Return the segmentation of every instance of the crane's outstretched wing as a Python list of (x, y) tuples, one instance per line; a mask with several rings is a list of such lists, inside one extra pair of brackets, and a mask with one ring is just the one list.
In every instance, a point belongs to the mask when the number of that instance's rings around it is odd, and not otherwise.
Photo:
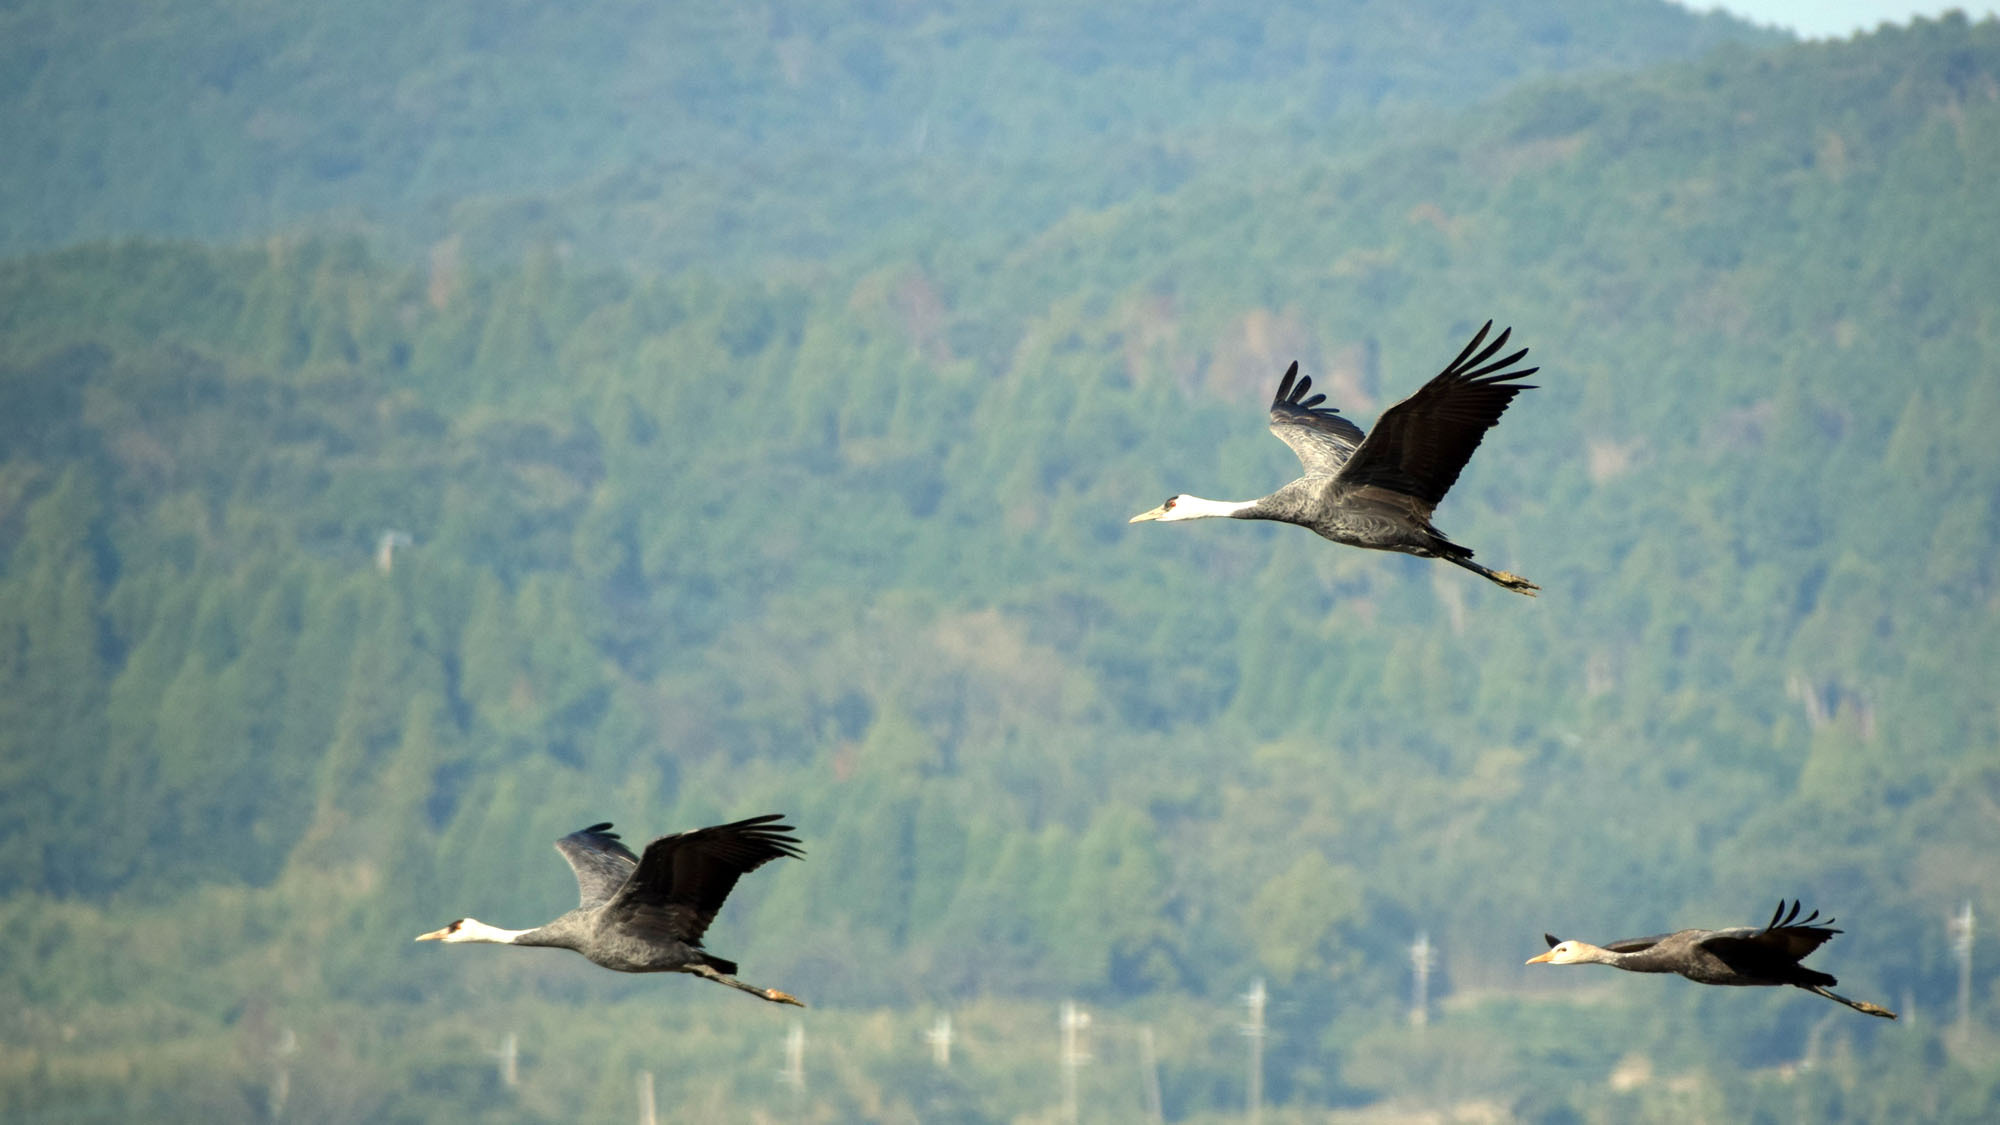
[(1312, 386), (1310, 377), (1299, 376), (1296, 360), (1286, 372), (1271, 405), (1269, 419), (1270, 431), (1293, 450), (1300, 460), (1308, 477), (1330, 475), (1337, 472), (1364, 439), (1363, 431), (1353, 422), (1338, 414), (1337, 408), (1317, 406), (1327, 397), (1323, 394), (1306, 397)]
[(1803, 918), (1798, 917), (1803, 904), (1796, 900), (1789, 904), (1781, 900), (1769, 923), (1761, 929), (1749, 927), (1718, 931), (1700, 943), (1732, 966), (1741, 963), (1746, 966), (1795, 965), (1841, 931), (1831, 926), (1833, 918), (1820, 919), (1817, 910)]
[(770, 814), (723, 825), (660, 837), (648, 844), (637, 868), (606, 906), (609, 917), (636, 933), (697, 944), (739, 878), (778, 857), (804, 858), (791, 826), (781, 823), (784, 814)]
[(555, 846), (572, 867), (579, 886), (580, 907), (587, 908), (601, 904), (613, 897), (638, 864), (638, 859), (622, 843), (609, 822), (602, 822), (556, 840)]
[(1507, 329), (1481, 349), (1493, 322), (1489, 320), (1449, 366), (1413, 395), (1387, 410), (1339, 472), (1337, 488), (1377, 487), (1415, 497), (1431, 507), (1444, 497), (1485, 435), (1519, 392), (1534, 387), (1513, 382), (1539, 369), (1505, 370), (1527, 354), (1525, 347), (1495, 361), (1490, 358), (1506, 344), (1512, 329)]

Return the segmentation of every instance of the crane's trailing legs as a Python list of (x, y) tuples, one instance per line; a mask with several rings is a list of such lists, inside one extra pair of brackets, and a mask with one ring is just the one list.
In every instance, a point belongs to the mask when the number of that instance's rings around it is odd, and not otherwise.
[(1527, 579), (1510, 572), (1494, 570), (1472, 561), (1469, 550), (1464, 555), (1443, 553), (1440, 557), (1478, 574), (1507, 589), (1534, 598), (1541, 587)]
[(705, 978), (751, 994), (772, 1002), (807, 1007), (803, 1001), (789, 994), (776, 989), (757, 987), (741, 981), (706, 964), (697, 964), (686, 971)]
[(1865, 1014), (1894, 1020), (1898, 1018), (1897, 1013), (1868, 1002), (1858, 1001), (1836, 994), (1824, 986), (1814, 985), (1800, 985), (1806, 990), (1835, 1001)]

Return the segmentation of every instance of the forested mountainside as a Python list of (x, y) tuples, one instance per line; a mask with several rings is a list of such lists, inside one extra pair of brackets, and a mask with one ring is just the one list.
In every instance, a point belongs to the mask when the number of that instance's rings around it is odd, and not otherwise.
[[(0, 1110), (21, 1120), (97, 1117), (560, 1120), (629, 1114), (635, 1072), (656, 1068), (687, 1112), (813, 1120), (1049, 1117), (1055, 1003), (1072, 996), (1099, 1014), (1084, 1096), (1108, 1119), (1141, 1118), (1138, 1029), (1153, 1029), (1168, 1118), (1219, 1121), (1243, 1103), (1239, 995), (1258, 977), (1272, 986), (1265, 1098), (1302, 1118), (1341, 1108), (1558, 1120), (1987, 1118), (2000, 1088), (1987, 966), (1974, 966), (1975, 1019), (1957, 1027), (1947, 914), (2000, 891), (2000, 711), (1994, 707), (2000, 326), (1992, 307), (2000, 226), (2000, 27), (1949, 19), (1855, 39), (1540, 83), (1358, 152), (1304, 145), (1284, 177), (1213, 177), (1059, 222), (1007, 249), (772, 277), (616, 270), (552, 248), (485, 270), (441, 253), (416, 266), (349, 236), (276, 239), (244, 249), (145, 240), (86, 245), (0, 264), (0, 948)], [(1543, 368), (1438, 512), (1453, 536), (1546, 588), (1529, 602), (1438, 564), (1335, 548), (1291, 527), (1125, 525), (1171, 492), (1255, 496), (1295, 468), (1262, 427), (1268, 392), (1293, 357), (1363, 425), (1441, 366), (1488, 315), (1512, 326)], [(409, 937), (463, 914), (529, 926), (574, 901), (550, 839), (603, 818), (635, 837), (765, 811), (789, 812), (810, 854), (747, 879), (709, 937), (715, 949), (815, 1003), (810, 1093), (774, 1084), (782, 1023), (696, 981), (611, 978), (566, 955), (411, 947)], [(1780, 894), (1828, 909), (1847, 931), (1814, 961), (1907, 1019), (1869, 1022), (1802, 994), (1520, 970), (1544, 930), (1590, 937), (1759, 921)], [(1424, 931), (1439, 952), (1430, 1025), (1407, 1025), (1409, 942)], [(939, 1010), (959, 1013), (965, 1052), (949, 1072), (926, 1061), (920, 1031)], [(525, 1044), (521, 1086), (504, 1085), (489, 1054), (504, 1027)]]
[(1605, 68), (1689, 56), (1723, 41), (1779, 43), (1779, 34), (1663, 2), (1343, 3), (1064, 3), (638, 4), (349, 3), (300, 7), (220, 0), (134, 10), (129, 4), (28, 0), (0, 15), (0, 144), (15, 157), (0, 167), (0, 248), (16, 251), (133, 233), (228, 240), (333, 223), (403, 247), (458, 234), (469, 252), (508, 254), (560, 239), (652, 269), (877, 256), (919, 217), (924, 241), (967, 237), (1003, 245), (1073, 211), (1175, 187), (1193, 175), (1284, 152), (1287, 139), (1352, 144), (1421, 108), (1466, 104), (1528, 74)]

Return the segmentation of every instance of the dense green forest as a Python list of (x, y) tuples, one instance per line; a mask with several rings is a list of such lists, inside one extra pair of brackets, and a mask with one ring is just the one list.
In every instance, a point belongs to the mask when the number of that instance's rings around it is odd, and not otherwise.
[(1609, 5), (1592, 0), (1503, 0), (1494, 3), (1265, 0), (1128, 0), (1083, 6), (1049, 0), (865, 0), (837, 5), (702, 3), (564, 5), (446, 0), (416, 8), (378, 0), (294, 8), (251, 0), (209, 0), (146, 11), (100, 0), (26, 0), (0, 12), (0, 146), (16, 157), (0, 165), (0, 248), (18, 250), (137, 232), (234, 240), (312, 220), (398, 245), (457, 234), (474, 254), (560, 241), (647, 268), (875, 259), (945, 237), (997, 248), (1069, 213), (1172, 188), (1205, 171), (1287, 166), (1300, 144), (1316, 147), (1383, 135), (1425, 108), (1467, 104), (1527, 75), (1676, 59), (1724, 41), (1776, 43), (1778, 34), (1655, 0)]
[[(1290, 7), (1226, 34), (1224, 6), (1201, 6), (1165, 41), (1126, 34), (1154, 10), (1118, 5), (1103, 28), (1036, 6), (863, 6), (871, 24), (716, 10), (702, 67), (676, 69), (582, 21), (578, 57), (550, 63), (529, 33), (555, 18), (446, 10), (469, 58), (421, 61), (362, 49), (332, 9), (280, 28), (278, 9), (215, 4), (215, 27), (160, 13), (94, 44), (111, 6), (16, 9), (10, 41), (115, 52), (145, 38), (235, 44), (233, 78), (133, 74), (134, 86), (93, 103), (38, 57), (8, 69), (9, 130), (46, 130), (68, 176), (100, 128), (42, 116), (57, 105), (121, 121), (202, 164), (97, 190), (9, 167), (13, 247), (49, 246), (0, 261), (0, 1116), (15, 1120), (621, 1120), (636, 1113), (635, 1080), (653, 1072), (670, 1120), (1058, 1121), (1056, 1009), (1065, 999), (1092, 1011), (1081, 1115), (1197, 1122), (1235, 1119), (1246, 1096), (1242, 993), (1271, 988), (1263, 1097), (1271, 1120), (1988, 1120), (2000, 1105), (2000, 974), (1975, 957), (1965, 1013), (1947, 919), (2000, 909), (2000, 24), (1921, 22), (1842, 43), (1782, 44), (1716, 17), (1584, 5), (1357, 5), (1356, 43), (1425, 44), (1344, 55)], [(1332, 547), (1295, 528), (1125, 520), (1175, 491), (1249, 497), (1296, 468), (1262, 426), (1273, 384), (1297, 360), (1364, 425), (1435, 371), (1490, 315), (1543, 367), (1438, 512), (1460, 542), (1545, 587), (1531, 602), (1440, 564)], [(575, 900), (554, 837), (603, 818), (633, 837), (781, 810), (809, 856), (746, 878), (708, 938), (746, 977), (806, 996), (802, 1088), (777, 1078), (791, 1014), (682, 978), (631, 978), (555, 953), (413, 946), (413, 935), (465, 914), (525, 927)], [(1760, 921), (1781, 895), (1836, 914), (1847, 931), (1814, 958), (1848, 993), (1904, 1011), (1895, 1025), (1792, 992), (1520, 967), (1545, 931), (1588, 938)], [(324, 116), (327, 86), (285, 86), (301, 140), (282, 160), (227, 156), (235, 124), (184, 147), (115, 97), (210, 82), (219, 121), (283, 106), (273, 59), (373, 80), (355, 113)], [(768, 149), (607, 178), (594, 146), (630, 150), (598, 98), (666, 98), (692, 107), (668, 144)], [(413, 132), (380, 76), (446, 65), (466, 102)], [(563, 74), (530, 75), (576, 101), (520, 116), (492, 82), (514, 60), (537, 57)], [(749, 95), (728, 84), (789, 56), (822, 84)], [(994, 186), (953, 188), (932, 161), (991, 151)], [(1411, 942), (1435, 948), (1428, 1020), (1411, 1022)], [(938, 155), (909, 152), (912, 88), (935, 103)], [(1019, 77), (1019, 96), (972, 113), (980, 66)], [(640, 206), (633, 185), (708, 180), (719, 193)], [(309, 189), (325, 146), (344, 136), (348, 188)], [(932, 1063), (924, 1030), (949, 1013), (959, 1046), (948, 1069)], [(1106, 175), (1040, 182), (1100, 145)], [(1125, 176), (1144, 146), (1200, 155)], [(742, 170), (796, 160), (756, 193)], [(518, 1084), (493, 1052), (517, 1037)]]

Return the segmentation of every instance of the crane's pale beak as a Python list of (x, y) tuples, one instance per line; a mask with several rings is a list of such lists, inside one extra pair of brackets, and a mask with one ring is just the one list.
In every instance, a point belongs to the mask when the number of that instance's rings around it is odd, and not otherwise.
[(1547, 963), (1552, 961), (1554, 956), (1554, 950), (1552, 949), (1544, 953), (1528, 960), (1525, 964)]
[(415, 941), (437, 941), (442, 940), (449, 935), (451, 931), (450, 927), (437, 930), (416, 936)]
[(1167, 508), (1164, 504), (1158, 507), (1131, 517), (1127, 524), (1134, 523), (1160, 520), (1167, 512)]

